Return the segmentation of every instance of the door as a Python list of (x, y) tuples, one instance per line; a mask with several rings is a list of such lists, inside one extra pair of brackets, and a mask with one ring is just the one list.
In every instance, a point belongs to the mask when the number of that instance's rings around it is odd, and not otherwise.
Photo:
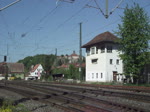
[(115, 71), (113, 71), (113, 81), (117, 81), (117, 72)]

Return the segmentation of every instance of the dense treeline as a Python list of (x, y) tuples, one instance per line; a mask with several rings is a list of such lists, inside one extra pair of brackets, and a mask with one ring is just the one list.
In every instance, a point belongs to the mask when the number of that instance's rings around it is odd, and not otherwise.
[(73, 64), (69, 64), (69, 68), (68, 69), (62, 68), (57, 68), (57, 66), (60, 66), (62, 64), (66, 64), (66, 61), (59, 63), (60, 59), (56, 59), (56, 56), (52, 54), (50, 55), (40, 54), (42, 55), (29, 56), (23, 59), (18, 61), (18, 63), (23, 63), (25, 67), (25, 72), (27, 73), (29, 72), (32, 65), (40, 64), (42, 65), (45, 72), (43, 74), (41, 79), (43, 79), (47, 80), (51, 79), (51, 75), (49, 74), (64, 74), (65, 78), (70, 79), (79, 79), (83, 80), (85, 77), (85, 69), (84, 67), (80, 68), (82, 69), (81, 75), (80, 77), (79, 68), (76, 68)]
[(31, 66), (34, 65), (38, 64), (42, 64), (42, 65), (44, 69), (44, 70), (49, 71), (48, 69), (51, 69), (52, 64), (53, 65), (56, 58), (56, 56), (52, 54), (51, 55), (39, 54), (41, 55), (29, 56), (23, 59), (18, 61), (18, 63), (23, 63), (25, 67), (25, 72), (31, 71), (30, 70)]

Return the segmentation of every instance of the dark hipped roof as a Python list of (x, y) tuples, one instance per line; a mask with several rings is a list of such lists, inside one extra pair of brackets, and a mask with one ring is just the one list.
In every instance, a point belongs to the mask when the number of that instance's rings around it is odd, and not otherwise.
[(118, 37), (117, 37), (113, 34), (107, 31), (107, 32), (102, 33), (93, 38), (93, 39), (84, 45), (83, 44), (82, 48), (86, 48), (95, 44), (103, 42), (113, 42), (114, 43), (117, 39), (118, 41)]

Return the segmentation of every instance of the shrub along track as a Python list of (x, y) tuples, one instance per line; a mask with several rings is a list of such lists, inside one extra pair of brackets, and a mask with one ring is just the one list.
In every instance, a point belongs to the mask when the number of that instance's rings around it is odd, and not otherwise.
[[(119, 92), (117, 94), (113, 91), (101, 91), (101, 89), (90, 88), (78, 86), (78, 87), (71, 85), (72, 86), (68, 85), (50, 84), (36, 83), (16, 82), (7, 82), (8, 85), (7, 86), (3, 86), (3, 88), (9, 90), (9, 91), (13, 91), (22, 95), (23, 95), (27, 98), (34, 99), (32, 100), (37, 100), (44, 103), (49, 103), (49, 104), (57, 107), (69, 112), (102, 112), (119, 112), (121, 111), (126, 112), (130, 111), (135, 112), (148, 112), (149, 110), (137, 107), (129, 106), (131, 105), (123, 104), (102, 99), (96, 96), (103, 95), (112, 95), (110, 96), (122, 94), (123, 93)], [(29, 88), (33, 90), (35, 91), (26, 90), (28, 89), (23, 89), (23, 87)], [(120, 96), (125, 97), (125, 93), (124, 96), (120, 95)], [(126, 97), (131, 95), (130, 94), (126, 96)], [(20, 87), (16, 86), (19, 85)]]

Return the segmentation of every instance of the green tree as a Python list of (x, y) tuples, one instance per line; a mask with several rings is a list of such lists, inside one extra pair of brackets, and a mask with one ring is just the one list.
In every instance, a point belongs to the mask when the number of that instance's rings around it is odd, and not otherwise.
[[(30, 70), (32, 65), (41, 64), (43, 65), (41, 66), (45, 65), (45, 63), (50, 62), (50, 64), (52, 64), (51, 61), (54, 61), (55, 56), (51, 54), (52, 55), (38, 54), (40, 55), (30, 56), (29, 56), (23, 59), (18, 61), (18, 63), (23, 63), (25, 67), (25, 72), (29, 72)], [(46, 57), (49, 58), (49, 59), (46, 59)], [(45, 61), (47, 60), (47, 62)]]
[(122, 18), (121, 16), (122, 22), (123, 23), (118, 25), (118, 29), (119, 29), (117, 33), (120, 38), (120, 46), (121, 44), (120, 50), (121, 50), (123, 54), (121, 56), (122, 59), (124, 64), (124, 71), (126, 75), (133, 75), (134, 83), (139, 81), (140, 77), (140, 72), (142, 68), (143, 68), (147, 61), (147, 55), (148, 49), (149, 47), (148, 42), (150, 39), (150, 26), (149, 22), (150, 20), (146, 13), (145, 13), (144, 9), (139, 6), (139, 5), (135, 3), (134, 6), (133, 6), (130, 8), (127, 6), (124, 11), (124, 15)]
[(69, 74), (70, 78), (75, 79), (79, 79), (78, 73), (79, 75), (78, 69), (79, 68), (77, 68), (72, 64), (70, 64), (69, 67)]
[(44, 60), (43, 66), (45, 73), (43, 74), (44, 76), (45, 81), (46, 80), (51, 79), (51, 76), (50, 75), (52, 71), (52, 67), (54, 64), (54, 60), (55, 62), (56, 56), (54, 55), (46, 55), (45, 58), (45, 62)]

